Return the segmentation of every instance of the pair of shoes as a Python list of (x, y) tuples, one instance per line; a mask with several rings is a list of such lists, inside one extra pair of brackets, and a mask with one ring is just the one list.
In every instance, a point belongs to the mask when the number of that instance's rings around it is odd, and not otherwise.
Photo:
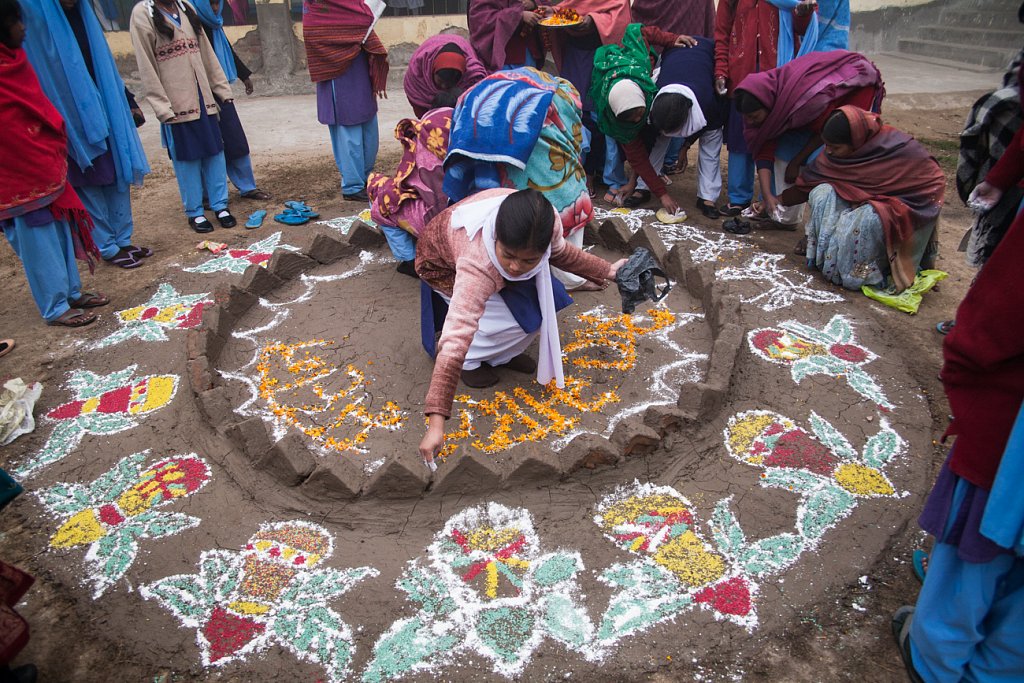
[(256, 229), (262, 226), (264, 219), (267, 214), (266, 210), (261, 209), (250, 214), (244, 226), (247, 229)]
[(635, 190), (632, 195), (624, 200), (623, 206), (627, 208), (636, 208), (650, 201), (652, 195), (649, 190)]
[(524, 353), (513, 358), (509, 361), (501, 365), (500, 367), (516, 372), (526, 374), (531, 374), (537, 371), (537, 362), (528, 355)]
[(226, 209), (222, 209), (216, 213), (217, 220), (222, 228), (231, 228), (237, 226), (237, 221), (233, 215)]
[(360, 190), (359, 192), (350, 194), (343, 194), (343, 199), (347, 201), (354, 201), (364, 203), (369, 203), (369, 198), (365, 190)]
[(923, 679), (915, 669), (912, 658), (910, 644), (910, 627), (913, 620), (915, 608), (910, 606), (903, 606), (894, 613), (891, 622), (892, 632), (897, 643), (899, 651), (909, 678), (914, 683), (924, 683)]
[(709, 219), (715, 220), (721, 217), (721, 213), (717, 206), (713, 203), (698, 197), (696, 201), (696, 205), (701, 211), (704, 216)]
[(189, 226), (197, 233), (208, 233), (213, 232), (214, 228), (205, 216), (199, 216), (197, 217), (190, 217), (188, 220)]
[(295, 201), (287, 201), (285, 204), (286, 209), (296, 213), (302, 214), (311, 219), (315, 219), (320, 217), (320, 214), (315, 210), (307, 205), (303, 202)]
[(110, 298), (100, 292), (89, 292), (83, 291), (77, 299), (68, 302), (72, 308), (79, 308), (84, 309), (101, 307), (110, 304)]
[(396, 268), (397, 272), (411, 277), (419, 280), (419, 277), (415, 270), (415, 260), (408, 260), (406, 261), (401, 261)]
[(739, 216), (744, 210), (750, 206), (749, 202), (742, 204), (736, 204), (728, 203), (718, 208), (720, 213), (722, 216), (732, 217)]
[(112, 258), (103, 258), (107, 263), (125, 269), (133, 269), (143, 265), (141, 257), (136, 257), (128, 248), (121, 248)]
[(463, 370), (461, 373), (461, 380), (467, 387), (474, 388), (486, 388), (497, 384), (499, 380), (497, 373), (490, 367), (483, 363), (479, 368), (472, 370)]
[(724, 222), (722, 227), (725, 232), (737, 235), (748, 235), (752, 230), (752, 226), (750, 222), (737, 217), (733, 217)]
[(242, 198), (254, 200), (269, 200), (273, 197), (270, 194), (256, 188), (256, 189), (245, 192), (240, 194)]
[(96, 314), (88, 313), (79, 308), (71, 308), (58, 318), (46, 322), (48, 326), (82, 327), (93, 323), (98, 317)]

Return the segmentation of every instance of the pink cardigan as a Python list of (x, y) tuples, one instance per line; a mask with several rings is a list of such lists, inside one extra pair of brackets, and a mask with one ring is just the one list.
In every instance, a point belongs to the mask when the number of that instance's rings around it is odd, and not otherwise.
[[(482, 238), (470, 241), (465, 230), (452, 230), (450, 223), (452, 214), (458, 204), (445, 210), (431, 221), (420, 236), (417, 246), (416, 272), (429, 286), (452, 299), (438, 346), (434, 370), (425, 403), (424, 414), (440, 414), (447, 418), (451, 416), (451, 408), (465, 358), (489, 297), (503, 288), (506, 282), (490, 261)], [(550, 265), (597, 282), (604, 281), (610, 266), (605, 260), (587, 253), (565, 241), (561, 229), (555, 229), (552, 234)], [(512, 189), (494, 189), (481, 192), (463, 201), (469, 203), (503, 194), (512, 194)]]

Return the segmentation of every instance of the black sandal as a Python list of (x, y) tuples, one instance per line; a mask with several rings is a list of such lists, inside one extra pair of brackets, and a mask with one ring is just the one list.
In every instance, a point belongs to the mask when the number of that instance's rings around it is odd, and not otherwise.
[(704, 216), (709, 219), (714, 220), (721, 218), (721, 213), (716, 205), (712, 202), (710, 202), (701, 198), (697, 198), (696, 203), (697, 208), (699, 208)]
[(725, 232), (737, 235), (748, 235), (752, 230), (751, 222), (735, 217), (724, 222), (722, 227)]
[(107, 263), (125, 269), (133, 269), (143, 265), (143, 262), (137, 258), (128, 248), (121, 248), (116, 255), (110, 258), (104, 259)]
[(627, 208), (636, 208), (650, 201), (652, 196), (649, 190), (637, 189), (629, 197), (624, 200), (623, 206)]
[(268, 193), (257, 188), (240, 194), (242, 198), (254, 200), (269, 200), (273, 197)]
[(137, 258), (148, 258), (153, 256), (154, 252), (150, 248), (138, 246), (130, 245), (124, 249)]

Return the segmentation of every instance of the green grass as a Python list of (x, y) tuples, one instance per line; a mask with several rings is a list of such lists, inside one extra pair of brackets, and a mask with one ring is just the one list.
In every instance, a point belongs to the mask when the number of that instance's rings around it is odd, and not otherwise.
[(949, 174), (955, 174), (959, 152), (959, 138), (920, 138), (919, 140), (932, 154), (936, 159), (944, 171)]

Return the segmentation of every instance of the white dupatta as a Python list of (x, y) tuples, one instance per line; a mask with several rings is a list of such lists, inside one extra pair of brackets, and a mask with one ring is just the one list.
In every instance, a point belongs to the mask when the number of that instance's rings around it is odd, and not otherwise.
[[(542, 318), (539, 334), (539, 353), (537, 371), (537, 381), (545, 386), (554, 378), (557, 388), (565, 387), (560, 343), (549, 261), (551, 251), (550, 244), (538, 265), (526, 273), (519, 276), (512, 276), (503, 269), (496, 255), (496, 218), (501, 205), (508, 194), (463, 204), (454, 210), (451, 219), (451, 229), (465, 229), (471, 241), (482, 231), (485, 246), (491, 263), (506, 280), (519, 282), (528, 280), (535, 277)], [(562, 230), (561, 222), (556, 213), (554, 230)]]

